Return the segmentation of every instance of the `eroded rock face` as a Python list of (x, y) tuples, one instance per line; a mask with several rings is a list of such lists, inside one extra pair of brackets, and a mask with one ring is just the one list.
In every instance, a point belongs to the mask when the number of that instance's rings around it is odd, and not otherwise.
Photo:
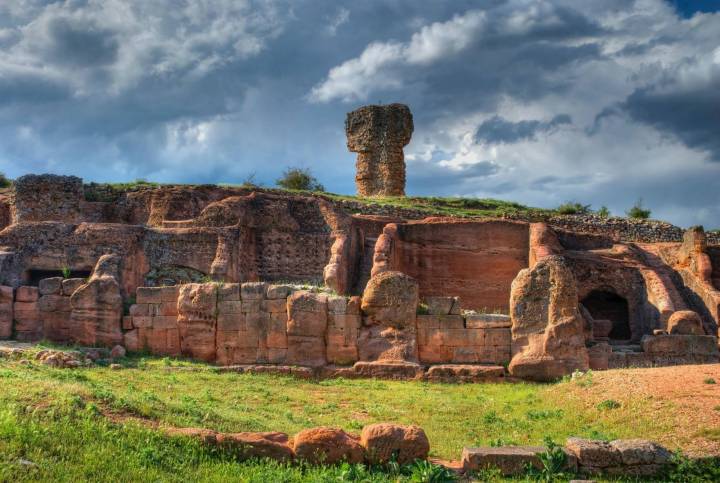
[(417, 459), (427, 459), (430, 447), (429, 441), (423, 429), (415, 425), (405, 426), (383, 423), (368, 425), (362, 430), (360, 443), (365, 449), (367, 459), (371, 464), (386, 463), (395, 455), (397, 463), (402, 464), (410, 463)]
[(510, 301), (511, 309), (513, 358), (508, 369), (513, 376), (540, 381), (550, 381), (571, 373), (575, 370), (587, 370), (589, 364), (587, 351), (585, 347), (584, 322), (579, 310), (575, 277), (563, 258), (559, 256), (549, 256), (542, 259), (531, 269), (523, 269), (513, 282)]
[(404, 196), (406, 176), (403, 148), (409, 143), (414, 128), (412, 115), (407, 105), (400, 104), (364, 106), (348, 114), (346, 120), (347, 145), (349, 150), (358, 153), (356, 179), (356, 186), (359, 196)]
[(181, 354), (211, 362), (215, 360), (216, 354), (217, 297), (217, 287), (213, 284), (188, 284), (180, 287), (177, 305), (178, 311), (177, 323), (180, 335)]
[(358, 340), (359, 360), (366, 361), (418, 362), (417, 333), (415, 322), (418, 300), (418, 284), (414, 279), (400, 272), (389, 271), (373, 276), (368, 283), (362, 297), (363, 325)]
[(123, 305), (119, 280), (121, 258), (113, 254), (100, 257), (88, 282), (75, 290), (70, 299), (72, 309), (71, 317), (72, 332), (79, 335), (77, 341), (85, 345), (113, 346), (122, 342), (121, 322), (123, 313)]

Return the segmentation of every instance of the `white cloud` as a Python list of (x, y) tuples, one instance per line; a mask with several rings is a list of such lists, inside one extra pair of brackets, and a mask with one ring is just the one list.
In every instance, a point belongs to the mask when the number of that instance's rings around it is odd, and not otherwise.
[(334, 37), (337, 33), (339, 28), (349, 22), (350, 16), (350, 10), (346, 8), (342, 7), (337, 11), (334, 17), (330, 18), (326, 27), (327, 34)]
[(374, 42), (368, 45), (359, 57), (347, 61), (331, 69), (325, 81), (315, 86), (309, 94), (309, 100), (316, 102), (328, 102), (336, 99), (340, 99), (347, 102), (366, 99), (373, 90), (402, 87), (403, 83), (398, 72), (399, 66), (416, 64), (427, 65), (446, 57), (456, 55), (468, 46), (479, 33), (485, 19), (485, 14), (480, 11), (470, 11), (461, 15), (457, 15), (447, 22), (438, 22), (423, 27), (413, 35), (409, 42)]

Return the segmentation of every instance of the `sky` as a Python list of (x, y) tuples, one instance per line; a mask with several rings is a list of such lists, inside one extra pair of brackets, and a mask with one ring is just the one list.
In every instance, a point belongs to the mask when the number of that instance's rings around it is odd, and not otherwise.
[(354, 194), (355, 154), (347, 151), (344, 129), (345, 114), (365, 104), (401, 102), (411, 106), (416, 129), (406, 150), (408, 195), (491, 197), (550, 208), (572, 200), (621, 215), (641, 198), (654, 217), (683, 226), (720, 227), (720, 1), (642, 0), (368, 0), (360, 2), (347, 0), (1, 0), (0, 5), (0, 170), (13, 178), (28, 173), (74, 174), (88, 181), (128, 181), (140, 178), (158, 182), (195, 183), (240, 183), (248, 179), (271, 186), (287, 166), (309, 168), (330, 192)]

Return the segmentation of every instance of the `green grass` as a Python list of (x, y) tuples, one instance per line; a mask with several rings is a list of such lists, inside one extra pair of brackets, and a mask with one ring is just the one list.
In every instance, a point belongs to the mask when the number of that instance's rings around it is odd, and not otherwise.
[[(225, 432), (254, 431), (283, 431), (291, 435), (305, 428), (323, 425), (337, 426), (358, 434), (364, 425), (382, 421), (421, 425), (431, 440), (431, 456), (458, 460), (463, 446), (523, 444), (541, 444), (546, 436), (560, 443), (571, 435), (597, 438), (646, 437), (669, 429), (643, 416), (642, 408), (631, 404), (608, 412), (562, 394), (586, 390), (573, 381), (549, 385), (521, 383), (455, 385), (417, 382), (336, 379), (317, 381), (278, 376), (223, 373), (203, 364), (166, 358), (134, 356), (124, 361), (125, 368), (119, 371), (104, 367), (70, 370), (0, 358), (0, 462), (0, 481), (16, 469), (19, 458), (39, 465), (25, 468), (29, 479), (91, 479), (116, 480), (121, 474), (129, 481), (147, 474), (146, 480), (174, 480), (178, 474), (187, 479), (259, 479), (270, 467), (264, 463), (241, 465), (189, 442), (169, 441), (150, 426), (203, 427)], [(285, 481), (294, 481), (301, 469), (273, 466), (271, 470), (283, 473)]]

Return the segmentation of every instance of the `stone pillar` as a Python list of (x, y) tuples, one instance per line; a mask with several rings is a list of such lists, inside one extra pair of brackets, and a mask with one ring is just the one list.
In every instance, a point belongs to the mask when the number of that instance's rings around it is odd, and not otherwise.
[(407, 105), (400, 104), (364, 106), (348, 114), (346, 120), (347, 145), (349, 150), (358, 153), (356, 168), (356, 184), (358, 196), (404, 196), (406, 178), (403, 148), (409, 143), (414, 128), (412, 115)]

